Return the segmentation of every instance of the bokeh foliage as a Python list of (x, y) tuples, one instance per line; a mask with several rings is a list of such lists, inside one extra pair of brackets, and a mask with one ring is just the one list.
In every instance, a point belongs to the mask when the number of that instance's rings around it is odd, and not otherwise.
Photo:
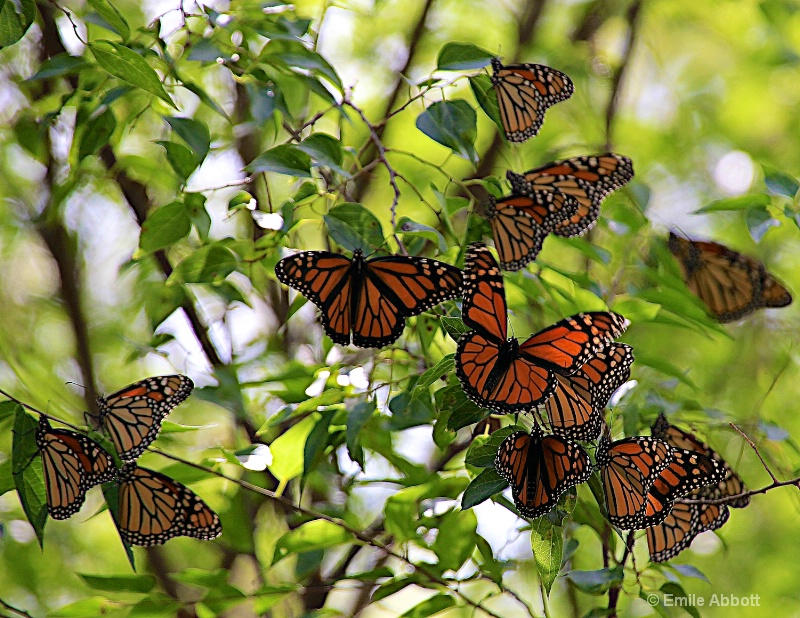
[[(754, 489), (770, 482), (758, 458), (727, 424), (732, 420), (753, 438), (781, 478), (798, 477), (800, 423), (792, 411), (800, 389), (795, 346), (797, 307), (758, 313), (741, 324), (719, 327), (686, 292), (663, 241), (670, 226), (758, 256), (795, 292), (800, 286), (791, 259), (798, 242), (800, 16), (789, 1), (482, 2), (446, 0), (276, 4), (247, 1), (182, 7), (101, 0), (55, 5), (24, 0), (1, 9), (0, 210), (0, 386), (28, 403), (78, 424), (98, 394), (155, 373), (187, 372), (200, 388), (170, 417), (157, 446), (279, 493), (352, 529), (302, 513), (234, 484), (148, 453), (142, 462), (191, 485), (222, 517), (224, 536), (214, 544), (178, 538), (162, 549), (136, 550), (139, 572), (134, 575), (97, 490), (70, 522), (47, 522), (42, 552), (15, 496), (10, 459), (13, 405), (0, 404), (1, 599), (34, 615), (224, 615), (325, 616), (474, 615), (464, 599), (436, 579), (463, 580), (458, 590), (501, 616), (526, 615), (514, 592), (537, 614), (580, 616), (608, 605), (608, 587), (621, 585), (620, 613), (678, 615), (684, 610), (649, 607), (639, 596), (651, 591), (760, 596), (759, 614), (788, 615), (797, 600), (797, 498), (790, 488), (757, 497), (721, 530), (722, 543), (705, 538), (673, 562), (692, 566), (647, 568), (646, 544), (637, 542), (636, 571), (616, 565), (623, 547), (604, 521), (587, 485), (569, 500), (563, 529), (542, 518), (530, 526), (514, 516), (491, 467), (492, 452), (510, 427), (472, 444), (470, 429), (484, 414), (460, 398), (450, 359), (458, 319), (414, 318), (400, 343), (380, 352), (338, 348), (323, 338), (312, 307), (278, 285), (273, 272), (283, 246), (306, 249), (396, 246), (395, 233), (410, 250), (459, 264), (465, 244), (485, 232), (473, 211), (487, 193), (501, 194), (505, 170), (522, 171), (562, 156), (600, 152), (607, 146), (634, 159), (635, 180), (605, 203), (598, 228), (585, 239), (551, 239), (530, 271), (505, 276), (513, 330), (521, 337), (575, 311), (613, 308), (633, 321), (623, 340), (635, 347), (634, 386), (613, 411), (617, 435), (640, 433), (662, 409), (707, 437)], [(485, 73), (461, 64), (454, 43), (473, 44), (509, 60), (545, 62), (571, 75), (577, 93), (549, 111), (540, 136), (513, 148), (496, 138)], [(272, 460), (267, 471), (247, 470), (240, 461), (259, 444), (269, 444)], [(726, 608), (703, 607), (703, 616), (730, 616)], [(375, 543), (353, 543), (353, 529)], [(381, 550), (388, 546), (418, 568)], [(545, 610), (542, 589), (553, 587)], [(453, 302), (437, 311), (458, 312)]]

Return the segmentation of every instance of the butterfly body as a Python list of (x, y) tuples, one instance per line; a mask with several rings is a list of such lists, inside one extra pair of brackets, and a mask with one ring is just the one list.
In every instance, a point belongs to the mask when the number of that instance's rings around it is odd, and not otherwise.
[(45, 416), (40, 416), (39, 423), (36, 432), (36, 440), (42, 459), (47, 507), (49, 515), (55, 519), (66, 519), (79, 511), (84, 502), (86, 492), (93, 486), (112, 480), (116, 476), (117, 470), (109, 454), (98, 444), (86, 436), (72, 431), (53, 428)]
[(405, 319), (419, 314), (440, 303), (461, 296), (462, 272), (454, 266), (426, 258), (406, 256), (393, 256), (365, 259), (362, 251), (357, 250), (351, 259), (335, 253), (323, 251), (302, 252), (282, 259), (276, 266), (276, 275), (281, 282), (298, 290), (321, 310), (324, 331), (336, 344), (379, 349), (399, 339), (405, 326)]
[(161, 544), (177, 536), (187, 536), (204, 540), (214, 539), (221, 534), (222, 529), (218, 516), (192, 491), (177, 481), (159, 472), (139, 467), (134, 463), (128, 463), (120, 469), (117, 481), (119, 488), (118, 528), (124, 541), (130, 545), (149, 546)]
[(194, 387), (192, 380), (184, 375), (155, 376), (134, 383), (106, 397), (98, 397), (99, 417), (99, 425), (109, 436), (122, 461), (130, 461), (138, 458), (157, 437), (163, 420), (172, 410), (189, 396)]
[(551, 106), (572, 96), (574, 89), (572, 81), (563, 73), (545, 65), (535, 64), (521, 64), (503, 65), (496, 57), (491, 61), (493, 72), (491, 79), (497, 95), (501, 122), (507, 139), (512, 142), (522, 142), (536, 135), (541, 127), (546, 109)]
[(510, 483), (515, 504), (523, 516), (533, 519), (548, 513), (556, 504), (563, 493), (571, 487), (588, 480), (592, 470), (591, 463), (585, 451), (578, 445), (566, 439), (551, 435), (545, 435), (535, 426), (530, 434), (523, 432), (516, 432), (507, 437), (500, 446), (495, 461), (496, 471)]

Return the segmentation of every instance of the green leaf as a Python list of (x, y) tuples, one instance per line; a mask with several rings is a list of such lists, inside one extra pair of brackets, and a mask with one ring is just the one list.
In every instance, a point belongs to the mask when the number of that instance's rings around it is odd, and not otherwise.
[(268, 150), (260, 155), (244, 168), (248, 171), (254, 173), (269, 172), (297, 177), (310, 178), (311, 159), (307, 154), (295, 146), (289, 145), (279, 145)]
[(272, 564), (291, 554), (323, 549), (354, 541), (353, 535), (342, 527), (325, 520), (314, 520), (303, 524), (297, 528), (286, 533), (277, 541)]
[(94, 618), (108, 614), (119, 608), (117, 603), (101, 597), (90, 597), (67, 605), (48, 613), (48, 618)]
[(352, 460), (358, 462), (363, 469), (364, 463), (363, 452), (360, 447), (359, 433), (376, 411), (376, 405), (375, 400), (371, 399), (366, 401), (358, 402), (352, 409), (348, 411), (346, 431), (346, 442), (349, 455)]
[[(105, 499), (108, 510), (119, 534), (119, 484), (112, 482), (102, 484), (102, 492)], [(135, 560), (131, 546), (120, 536), (120, 541), (126, 554), (126, 556), (131, 566), (132, 570), (136, 571)]]
[(617, 566), (613, 568), (606, 568), (593, 571), (585, 571), (575, 570), (571, 571), (567, 574), (567, 578), (580, 590), (589, 594), (596, 595), (604, 594), (611, 586), (621, 584), (623, 580), (624, 572), (622, 566)]
[(10, 459), (0, 463), (0, 496), (15, 488), (15, 484), (12, 472), (12, 463)]
[(456, 605), (455, 599), (451, 596), (443, 593), (439, 593), (416, 605), (404, 613), (400, 618), (426, 618), (443, 611)]
[(488, 75), (482, 74), (468, 78), (470, 86), (478, 104), (484, 112), (496, 125), (500, 131), (504, 131), (502, 123), (497, 96), (490, 78)]
[(700, 613), (694, 606), (690, 604), (690, 598), (682, 586), (675, 582), (666, 582), (660, 587), (660, 591), (670, 598), (672, 606), (679, 606), (685, 612), (694, 618), (700, 618)]
[(65, 75), (77, 74), (82, 70), (90, 66), (88, 62), (82, 57), (72, 56), (65, 52), (51, 57), (47, 59), (39, 65), (37, 72), (26, 81), (32, 81), (48, 79)]
[(771, 228), (780, 226), (781, 222), (777, 220), (763, 207), (758, 207), (748, 210), (745, 217), (746, 224), (751, 236), (756, 243), (760, 243), (764, 236)]
[(433, 140), (452, 150), (459, 155), (475, 164), (477, 163), (477, 155), (475, 151), (474, 144), (477, 134), (477, 119), (475, 111), (466, 101), (458, 100), (454, 101), (441, 101), (434, 103), (418, 116), (416, 123), (417, 128)]
[(495, 458), (502, 442), (510, 435), (516, 431), (526, 431), (525, 428), (519, 425), (510, 425), (512, 426), (503, 427), (494, 432), (486, 439), (481, 440), (480, 437), (474, 439), (467, 452), (465, 458), (465, 462), (470, 465), (482, 468), (493, 468), (495, 464)]
[(490, 412), (481, 408), (467, 397), (460, 384), (456, 383), (436, 391), (435, 396), (436, 406), (438, 410), (448, 409), (452, 412), (447, 423), (448, 430), (456, 431), (468, 425), (476, 423), (487, 416)]
[(110, 74), (150, 93), (160, 98), (172, 107), (178, 109), (163, 87), (155, 70), (149, 66), (144, 58), (125, 46), (110, 41), (98, 40), (89, 43), (88, 45), (99, 65)]
[(189, 148), (179, 143), (159, 140), (155, 142), (165, 149), (168, 162), (180, 179), (185, 182), (197, 167), (197, 162), (195, 156)]
[(201, 164), (209, 152), (211, 140), (209, 130), (206, 124), (197, 120), (191, 118), (175, 117), (163, 117), (172, 128), (186, 143), (190, 148), (194, 156), (197, 166)]
[(671, 567), (682, 575), (704, 581), (707, 583), (711, 584), (710, 580), (696, 567), (692, 565), (686, 564), (675, 564)]
[(652, 356), (642, 351), (641, 347), (637, 347), (635, 351), (637, 365), (641, 366), (643, 365), (648, 366), (664, 374), (675, 378), (694, 389), (698, 389), (696, 385), (687, 375), (687, 371), (679, 368), (665, 359)]
[(0, 402), (0, 423), (2, 423), (8, 419), (13, 417), (15, 413), (18, 404), (15, 401), (8, 400)]
[(304, 453), (304, 446), (319, 417), (319, 414), (312, 414), (294, 425), (276, 439), (269, 445), (273, 458), (273, 463), (269, 466), (269, 470), (281, 483), (285, 483), (303, 473)]
[(116, 119), (113, 112), (110, 108), (106, 108), (102, 113), (90, 119), (86, 124), (82, 133), (78, 155), (79, 161), (95, 153), (107, 144), (116, 127)]
[(205, 242), (208, 240), (208, 236), (212, 222), (209, 214), (205, 207), (207, 197), (200, 193), (185, 193), (184, 198), (184, 206), (192, 222), (196, 228), (201, 241)]
[(545, 517), (540, 517), (531, 523), (531, 545), (536, 565), (542, 584), (549, 595), (552, 586), (561, 568), (564, 544), (563, 539), (563, 527), (555, 526)]
[(508, 482), (499, 475), (494, 468), (487, 468), (471, 481), (463, 493), (461, 507), (465, 510), (483, 502), (508, 486)]
[(142, 226), (139, 245), (142, 250), (149, 253), (154, 252), (172, 245), (187, 236), (191, 230), (191, 219), (183, 203), (173, 202), (151, 211)]
[(332, 239), (341, 246), (351, 251), (361, 249), (369, 253), (371, 249), (382, 246), (384, 242), (384, 236), (381, 224), (375, 215), (361, 204), (348, 202), (332, 207), (324, 219)]
[(438, 568), (445, 570), (458, 571), (461, 567), (470, 557), (475, 549), (476, 543), (477, 518), (473, 510), (453, 510), (442, 516), (437, 527), (438, 531), (437, 536), (431, 548), (438, 557)]
[(702, 214), (712, 212), (726, 211), (747, 210), (754, 207), (761, 206), (767, 206), (772, 203), (770, 196), (765, 194), (754, 194), (716, 200), (708, 205), (697, 210), (692, 214)]
[(178, 279), (186, 283), (207, 283), (212, 284), (221, 282), (231, 273), (237, 269), (238, 259), (230, 249), (218, 243), (214, 243), (200, 248), (191, 254), (177, 265), (170, 279)]
[[(164, 594), (158, 593), (154, 593), (133, 606), (127, 616), (127, 618), (156, 618), (160, 617), (169, 618), (179, 615), (180, 610), (185, 605)], [(99, 616), (99, 613), (91, 616)], [(112, 607), (111, 612), (115, 611)]]
[(338, 89), (340, 93), (343, 92), (343, 87), (340, 79), (334, 68), (318, 53), (300, 47), (296, 48), (297, 52), (276, 54), (271, 57), (276, 57), (282, 59), (290, 68), (298, 68), (311, 71), (319, 74), (325, 77)]
[(127, 41), (130, 36), (130, 29), (125, 19), (117, 9), (106, 0), (88, 0), (89, 5), (109, 24), (116, 33), (120, 35), (123, 41)]
[(440, 51), (437, 60), (437, 70), (456, 70), (479, 69), (489, 64), (495, 55), (473, 44), (453, 42), (449, 42)]
[[(36, 6), (34, 0), (3, 0), (0, 6), (0, 48), (14, 44), (24, 36), (27, 30), (34, 21), (36, 14)], [(22, 12), (17, 12), (19, 8)]]
[(412, 238), (416, 237), (423, 238), (437, 245), (439, 252), (443, 253), (447, 251), (447, 245), (444, 238), (441, 233), (434, 228), (430, 226), (418, 223), (405, 216), (400, 218), (397, 224), (397, 231)]
[(306, 477), (312, 470), (317, 460), (324, 452), (328, 444), (329, 436), (329, 427), (335, 413), (332, 409), (322, 413), (322, 416), (307, 437), (304, 447), (303, 472), (303, 477)]
[(464, 334), (471, 330), (464, 324), (463, 319), (446, 316), (442, 316), (440, 320), (444, 329), (453, 340), (456, 341)]
[(321, 166), (328, 167), (345, 177), (350, 177), (350, 174), (341, 168), (344, 158), (341, 142), (332, 136), (324, 133), (314, 133), (297, 145), (297, 148), (308, 154), (316, 166)]
[(800, 184), (795, 177), (765, 165), (762, 166), (765, 177), (765, 183), (769, 192), (773, 195), (781, 195), (789, 197), (794, 197), (800, 189)]
[(35, 531), (39, 544), (43, 547), (43, 537), (44, 527), (47, 519), (46, 498), (43, 468), (40, 462), (35, 435), (38, 423), (20, 406), (16, 406), (13, 429), (12, 454), (12, 470), (14, 482), (25, 514)]
[(400, 393), (390, 400), (389, 404), (389, 408), (392, 413), (390, 420), (390, 425), (393, 430), (397, 431), (408, 428), (425, 424), (431, 422), (434, 417), (434, 410), (432, 409), (430, 397), (427, 393), (424, 395), (415, 396), (407, 390)]
[(610, 307), (613, 311), (622, 315), (633, 323), (651, 322), (659, 313), (661, 308), (659, 304), (653, 303), (637, 298), (632, 297), (625, 295), (615, 296), (612, 307)]
[(123, 592), (146, 593), (150, 592), (155, 586), (155, 578), (149, 575), (118, 575), (114, 576), (98, 575), (93, 575), (78, 573), (78, 575), (87, 585), (95, 590), (114, 592)]
[(415, 384), (412, 393), (413, 397), (421, 395), (441, 378), (455, 370), (455, 363), (454, 354), (449, 354), (441, 359), (435, 366), (425, 371), (419, 378)]

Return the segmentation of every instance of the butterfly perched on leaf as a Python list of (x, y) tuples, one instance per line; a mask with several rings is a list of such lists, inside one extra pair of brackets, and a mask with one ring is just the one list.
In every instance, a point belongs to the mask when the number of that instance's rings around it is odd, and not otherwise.
[(504, 65), (495, 57), (492, 61), (493, 72), (491, 80), (497, 95), (501, 122), (507, 139), (512, 142), (523, 142), (537, 134), (542, 124), (545, 112), (548, 107), (571, 97), (574, 91), (574, 85), (567, 75), (548, 66), (537, 64), (520, 64)]
[(609, 152), (600, 155), (580, 156), (549, 163), (521, 174), (506, 172), (514, 194), (527, 196), (540, 205), (562, 202), (566, 204), (558, 210), (566, 215), (546, 232), (565, 237), (580, 236), (593, 227), (597, 220), (602, 202), (609, 194), (627, 184), (634, 175), (632, 161), (627, 157)]
[(123, 461), (129, 461), (138, 458), (155, 439), (159, 433), (162, 421), (172, 410), (189, 396), (194, 387), (192, 380), (184, 375), (169, 375), (148, 378), (134, 383), (108, 396), (98, 398), (99, 416), (99, 426), (110, 438), (118, 454)]
[(117, 480), (118, 486), (118, 505), (116, 522), (122, 539), (130, 545), (149, 546), (161, 544), (174, 537), (186, 536), (204, 540), (214, 539), (221, 534), (222, 528), (218, 515), (192, 491), (177, 481), (159, 472), (140, 467), (132, 462), (121, 467)]
[(779, 308), (791, 304), (792, 296), (785, 286), (766, 270), (764, 264), (755, 259), (732, 250), (718, 243), (692, 240), (680, 237), (670, 231), (668, 242), (669, 249), (676, 257), (684, 279), (690, 291), (700, 298), (706, 306), (711, 316), (721, 323), (736, 321), (761, 308)]
[(559, 436), (543, 434), (538, 427), (534, 427), (530, 434), (523, 432), (516, 432), (508, 436), (501, 444), (495, 459), (495, 466), (499, 475), (510, 483), (515, 504), (522, 515), (532, 519), (540, 517), (553, 509), (562, 494), (571, 487), (587, 481), (593, 470), (589, 457), (579, 445)]
[(639, 436), (622, 439), (612, 442), (604, 435), (597, 447), (595, 462), (600, 471), (608, 516), (612, 524), (623, 529), (639, 529), (643, 527), (648, 492), (653, 483), (672, 460), (672, 448), (664, 441), (656, 438)]
[(597, 352), (577, 371), (571, 375), (556, 375), (557, 384), (553, 394), (543, 405), (547, 415), (542, 420), (555, 434), (578, 440), (595, 440), (600, 434), (603, 423), (603, 412), (613, 394), (630, 376), (630, 367), (634, 359), (632, 348), (627, 344), (612, 343)]
[(707, 504), (690, 501), (699, 499), (718, 500), (738, 495), (747, 492), (745, 484), (718, 453), (694, 435), (670, 424), (662, 413), (651, 428), (653, 435), (665, 440), (674, 447), (699, 454), (714, 462), (721, 471), (720, 478), (707, 485), (694, 489), (683, 497), (687, 502), (677, 499), (670, 512), (662, 522), (647, 529), (647, 540), (651, 560), (655, 562), (663, 562), (671, 559), (690, 546), (694, 538), (702, 532), (719, 529), (728, 520), (730, 513), (728, 506), (743, 508), (749, 504), (749, 496), (743, 496), (724, 503), (716, 504)]
[(53, 428), (46, 417), (41, 415), (35, 436), (43, 464), (45, 494), (48, 513), (54, 519), (66, 519), (79, 511), (84, 502), (86, 493), (93, 486), (110, 481), (116, 477), (117, 469), (111, 457), (98, 443), (84, 435), (70, 430)]
[(417, 315), (441, 303), (461, 296), (462, 280), (461, 270), (451, 265), (422, 257), (394, 256), (365, 259), (362, 251), (357, 250), (351, 259), (341, 255), (324, 251), (311, 251), (298, 253), (280, 260), (275, 269), (278, 280), (297, 290), (320, 309), (325, 332), (335, 343), (366, 348), (380, 348), (391, 344), (399, 338), (404, 328), (406, 318)]
[(599, 351), (625, 330), (627, 322), (622, 316), (609, 312), (582, 313), (562, 320), (520, 343), (514, 338), (507, 338), (507, 311), (502, 274), (496, 261), (486, 246), (481, 243), (473, 243), (467, 250), (464, 278), (464, 298), (462, 306), (462, 319), (470, 331), (460, 337), (455, 358), (457, 375), (467, 396), (478, 405), (503, 413), (531, 410), (552, 395), (558, 383), (556, 375), (573, 375)]

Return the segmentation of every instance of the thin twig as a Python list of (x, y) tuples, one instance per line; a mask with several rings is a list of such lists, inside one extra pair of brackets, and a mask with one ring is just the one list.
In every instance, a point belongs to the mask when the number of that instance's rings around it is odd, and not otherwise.
[(762, 464), (764, 468), (770, 476), (774, 483), (778, 483), (779, 481), (765, 461), (755, 443), (737, 426), (733, 422), (728, 424), (743, 437), (754, 451), (758, 457)]
[(28, 618), (33, 618), (31, 614), (24, 610), (22, 610), (11, 605), (2, 599), (0, 599), (0, 606), (20, 616)]

